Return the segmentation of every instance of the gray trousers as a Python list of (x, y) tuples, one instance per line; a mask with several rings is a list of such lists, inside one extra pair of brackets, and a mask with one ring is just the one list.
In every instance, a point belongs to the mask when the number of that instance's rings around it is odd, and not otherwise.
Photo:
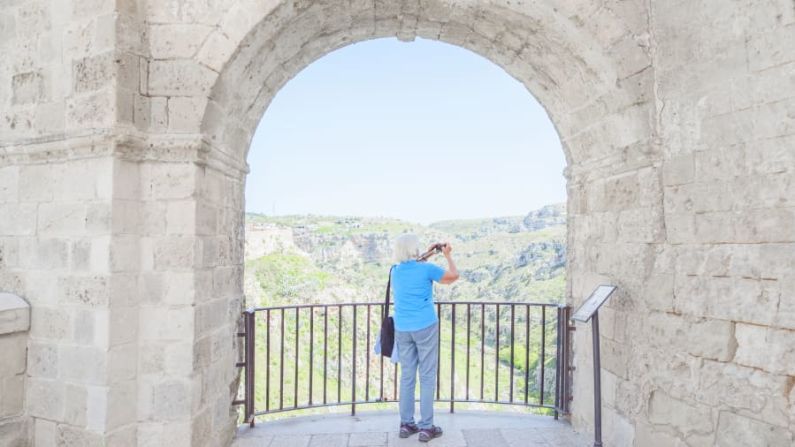
[(400, 395), (399, 407), (401, 423), (414, 423), (416, 378), (419, 371), (420, 389), (420, 407), (421, 419), (417, 425), (421, 428), (430, 428), (433, 424), (433, 408), (439, 347), (438, 342), (438, 322), (426, 328), (415, 331), (396, 331), (395, 335), (399, 351), (399, 359), (401, 368)]

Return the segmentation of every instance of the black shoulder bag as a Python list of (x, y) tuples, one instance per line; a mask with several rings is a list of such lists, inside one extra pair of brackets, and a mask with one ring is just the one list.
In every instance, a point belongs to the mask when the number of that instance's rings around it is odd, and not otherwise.
[(385, 295), (385, 306), (382, 315), (382, 323), (380, 331), (380, 341), (381, 355), (385, 357), (391, 357), (393, 350), (395, 334), (394, 322), (393, 317), (389, 315), (391, 281), (392, 270), (394, 267), (393, 265), (389, 271), (389, 277)]

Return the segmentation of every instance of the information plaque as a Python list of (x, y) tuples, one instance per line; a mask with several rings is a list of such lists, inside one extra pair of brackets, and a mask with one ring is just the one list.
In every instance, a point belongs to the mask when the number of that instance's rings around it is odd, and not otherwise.
[(608, 285), (599, 285), (578, 309), (574, 313), (571, 319), (580, 322), (588, 322), (594, 314), (605, 302), (616, 289), (616, 286)]
[(616, 289), (616, 286), (608, 285), (599, 285), (592, 293), (574, 313), (571, 319), (578, 322), (586, 323), (591, 321), (592, 331), (593, 351), (594, 397), (594, 420), (595, 424), (594, 437), (594, 447), (603, 447), (602, 439), (601, 404), (601, 368), (600, 355), (599, 322), (598, 310), (606, 301)]

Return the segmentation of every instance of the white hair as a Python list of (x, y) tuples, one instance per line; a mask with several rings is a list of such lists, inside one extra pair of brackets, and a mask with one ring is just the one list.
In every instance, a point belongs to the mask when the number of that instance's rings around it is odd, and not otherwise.
[(418, 236), (412, 233), (406, 233), (396, 237), (394, 244), (394, 258), (398, 263), (416, 259), (419, 255), (420, 243)]

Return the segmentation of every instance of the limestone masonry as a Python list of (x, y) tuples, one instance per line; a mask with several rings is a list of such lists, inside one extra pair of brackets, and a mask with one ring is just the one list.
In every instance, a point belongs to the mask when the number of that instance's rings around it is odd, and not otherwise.
[[(597, 283), (612, 282), (620, 289), (601, 314), (606, 446), (791, 446), (795, 440), (795, 4), (792, 0), (481, 0), (0, 0), (0, 291), (24, 298), (30, 305), (29, 327), (5, 321), (7, 310), (0, 310), (0, 446), (227, 446), (236, 423), (231, 403), (237, 384), (236, 326), (241, 307), (243, 252), (243, 196), (248, 145), (258, 121), (276, 92), (301, 69), (334, 49), (365, 39), (390, 36), (409, 41), (418, 36), (463, 46), (491, 60), (527, 86), (548, 111), (559, 132), (568, 162), (568, 287), (571, 304), (578, 304)], [(590, 341), (588, 331), (576, 331), (573, 424), (584, 431), (592, 427)]]

